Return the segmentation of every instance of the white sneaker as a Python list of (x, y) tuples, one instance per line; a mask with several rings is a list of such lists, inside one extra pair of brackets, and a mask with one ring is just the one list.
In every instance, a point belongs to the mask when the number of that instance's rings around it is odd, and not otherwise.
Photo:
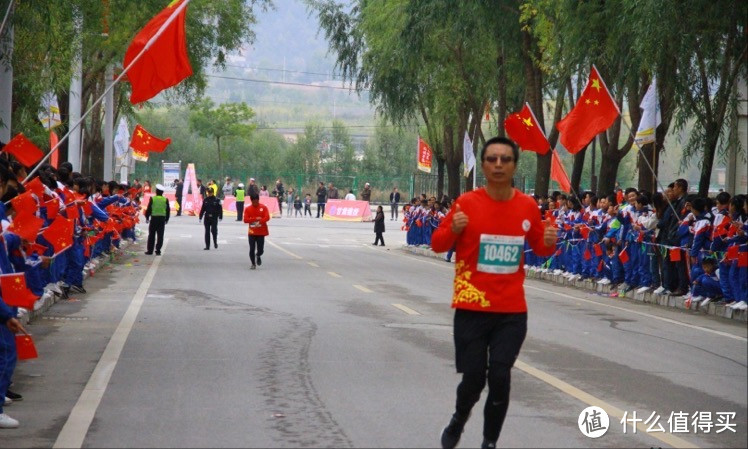
[(6, 396), (5, 398), (4, 396), (4, 406), (8, 406), (12, 404), (13, 402), (13, 400)]
[(6, 429), (15, 428), (19, 427), (19, 421), (15, 420), (3, 412), (1, 415), (0, 413), (0, 429)]
[(738, 310), (748, 310), (748, 304), (746, 301), (742, 301), (733, 309)]
[(554, 276), (555, 275), (559, 275), (563, 273), (564, 272), (560, 269), (557, 269), (553, 271)]
[(524, 270), (527, 270), (531, 267), (527, 264), (525, 264), (523, 267)]
[(603, 278), (597, 282), (598, 284), (603, 285), (608, 285), (612, 282), (607, 278)]
[(725, 306), (732, 309), (737, 309), (737, 307), (743, 302), (741, 301), (735, 301)]
[(645, 286), (640, 288), (636, 291), (637, 294), (641, 294), (646, 292), (652, 287)]
[(657, 295), (658, 295), (662, 294), (665, 290), (666, 289), (662, 286), (659, 287), (652, 292)]
[(707, 307), (708, 305), (712, 300), (711, 298), (707, 297), (702, 300), (701, 297), (696, 297), (698, 298), (693, 298), (693, 301), (701, 300), (699, 307), (702, 309)]

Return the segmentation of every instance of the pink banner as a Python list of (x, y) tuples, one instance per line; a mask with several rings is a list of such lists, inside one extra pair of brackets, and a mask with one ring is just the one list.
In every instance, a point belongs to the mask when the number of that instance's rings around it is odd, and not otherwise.
[(342, 200), (334, 200), (328, 200), (325, 209), (325, 214), (324, 219), (326, 220), (355, 222), (372, 221), (370, 206), (368, 201)]
[[(277, 198), (260, 196), (259, 199), (261, 204), (267, 207), (271, 217), (275, 217), (276, 218), (281, 216)], [(236, 201), (234, 196), (230, 195), (224, 198), (222, 205), (224, 211), (236, 213)], [(248, 194), (245, 198), (245, 208), (251, 204)]]

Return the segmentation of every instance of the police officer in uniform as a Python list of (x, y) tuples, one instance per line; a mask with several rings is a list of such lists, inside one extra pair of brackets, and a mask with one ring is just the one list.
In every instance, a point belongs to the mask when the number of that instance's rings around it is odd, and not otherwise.
[(245, 195), (244, 185), (243, 183), (239, 183), (237, 188), (235, 192), (236, 206), (236, 210), (237, 214), (236, 221), (242, 221), (243, 215)]
[(210, 250), (210, 238), (212, 233), (215, 248), (217, 248), (217, 225), (219, 220), (222, 220), (222, 206), (220, 200), (213, 194), (212, 189), (208, 189), (207, 196), (202, 205), (199, 216), (200, 221), (204, 218), (205, 236), (205, 246), (204, 250)]
[(154, 248), (154, 242), (158, 236), (155, 246), (155, 251), (156, 255), (161, 255), (161, 249), (163, 245), (163, 241), (165, 226), (168, 223), (170, 215), (170, 208), (168, 199), (163, 196), (164, 188), (161, 184), (156, 184), (156, 195), (152, 197), (147, 208), (145, 213), (146, 223), (149, 223), (149, 230), (146, 255), (152, 255)]

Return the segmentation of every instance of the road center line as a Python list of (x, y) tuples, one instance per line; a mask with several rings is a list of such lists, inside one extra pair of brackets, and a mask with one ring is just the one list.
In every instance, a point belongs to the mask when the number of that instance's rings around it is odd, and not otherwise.
[(338, 278), (342, 277), (341, 275), (331, 271), (326, 272), (331, 276), (334, 277)]
[(372, 290), (369, 289), (361, 285), (355, 284), (352, 286), (354, 287), (361, 291), (365, 293), (372, 293)]
[[(518, 359), (514, 366), (520, 370), (558, 389), (564, 393), (575, 398), (588, 405), (602, 407), (611, 418), (615, 417), (619, 423), (624, 416), (624, 411), (582, 390), (577, 388), (566, 382), (552, 375), (531, 366)], [(637, 422), (637, 428), (642, 434), (646, 434), (666, 444), (675, 448), (696, 448), (697, 446), (672, 434), (653, 432), (648, 432), (644, 422)], [(611, 419), (611, 426), (614, 421)]]
[(397, 304), (393, 303), (392, 306), (410, 315), (420, 315), (422, 314), (408, 307), (401, 304)]
[(319, 265), (313, 262), (307, 262), (308, 264), (309, 265), (316, 268), (319, 268)]
[[(130, 332), (135, 322), (157, 270), (163, 258), (156, 256), (110, 340), (78, 400), (72, 410), (53, 447), (58, 448), (80, 448), (83, 443), (99, 405), (107, 387)], [(163, 250), (168, 246), (169, 238), (164, 241)]]
[(285, 249), (280, 246), (269, 240), (267, 240), (267, 244), (268, 243), (274, 247), (287, 254), (296, 259), (303, 259), (302, 257)]

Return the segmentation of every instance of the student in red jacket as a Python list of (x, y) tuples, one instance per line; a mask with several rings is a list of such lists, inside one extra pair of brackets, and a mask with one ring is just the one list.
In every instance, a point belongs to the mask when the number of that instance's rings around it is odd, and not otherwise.
[(486, 187), (467, 192), (457, 199), (454, 206), (432, 236), (432, 247), (435, 252), (444, 252), (456, 245), (455, 279), (452, 306), (455, 310), (454, 323), (454, 337), (456, 352), (456, 370), (464, 375), (457, 389), (456, 410), (441, 437), (442, 448), (455, 448), (472, 409), (488, 381), (489, 390), (484, 411), (483, 448), (495, 447), (508, 409), (510, 385), (510, 371), (519, 353), (527, 331), (527, 309), (523, 286), (525, 274), (523, 268), (524, 243), (526, 239), (538, 256), (550, 256), (555, 250), (558, 229), (541, 221), (541, 215), (533, 198), (512, 187), (512, 179), (517, 166), (519, 151), (517, 145), (508, 138), (494, 137), (486, 142), (481, 152), (481, 166), (487, 182)]
[(249, 255), (251, 263), (251, 269), (256, 269), (257, 265), (262, 265), (261, 257), (264, 253), (264, 242), (265, 236), (269, 235), (267, 223), (270, 219), (268, 208), (260, 203), (258, 194), (253, 191), (250, 195), (251, 205), (244, 209), (243, 221), (248, 224)]

